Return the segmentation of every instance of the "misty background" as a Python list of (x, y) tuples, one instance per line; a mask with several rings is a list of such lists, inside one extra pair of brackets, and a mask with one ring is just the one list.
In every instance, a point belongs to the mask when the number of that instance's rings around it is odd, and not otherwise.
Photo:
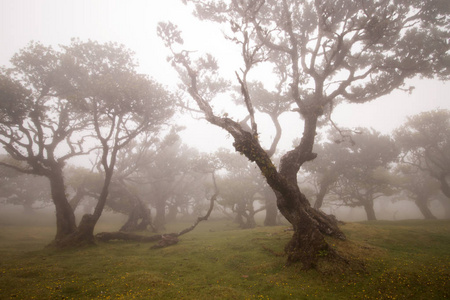
[[(0, 65), (10, 67), (9, 59), (32, 40), (53, 46), (69, 44), (72, 37), (79, 38), (83, 41), (92, 40), (101, 43), (111, 41), (117, 42), (134, 51), (139, 62), (138, 71), (150, 75), (170, 89), (174, 89), (179, 83), (177, 74), (166, 60), (168, 51), (156, 34), (157, 23), (161, 21), (175, 20), (184, 33), (186, 48), (214, 53), (219, 62), (222, 74), (231, 80), (235, 80), (235, 72), (238, 68), (240, 60), (238, 46), (223, 40), (223, 32), (216, 26), (208, 26), (191, 15), (190, 9), (177, 0), (155, 1), (136, 0), (130, 1), (92, 0), (65, 1), (55, 0), (38, 0), (34, 1), (20, 0), (0, 0)], [(353, 128), (362, 127), (375, 129), (383, 134), (387, 134), (404, 123), (408, 116), (412, 116), (424, 111), (439, 109), (450, 109), (450, 84), (434, 80), (416, 78), (407, 81), (405, 87), (414, 86), (412, 93), (397, 90), (388, 95), (371, 102), (362, 104), (340, 104), (333, 113), (332, 119), (339, 126)], [(189, 114), (176, 116), (176, 123), (186, 128), (179, 133), (184, 143), (203, 152), (212, 153), (220, 148), (225, 148), (233, 151), (232, 140), (226, 132), (209, 124), (205, 121), (192, 118)], [(409, 202), (393, 202), (387, 197), (376, 200), (375, 207), (379, 218), (394, 219), (421, 218), (420, 212)], [(326, 212), (336, 213), (340, 218), (351, 221), (366, 219), (362, 208), (341, 207), (332, 209)], [(278, 148), (288, 150), (299, 131), (286, 128)], [(281, 119), (282, 124), (289, 124), (290, 128), (298, 128), (302, 126), (296, 114), (285, 114)], [(445, 214), (437, 202), (433, 202), (432, 210), (438, 218)], [(262, 139), (270, 140), (274, 133), (270, 130), (262, 132)], [(224, 113), (235, 109), (233, 103), (226, 103), (223, 108)], [(260, 80), (270, 80), (270, 74), (260, 73)], [(83, 158), (76, 158), (72, 163), (83, 164)], [(406, 208), (401, 207), (406, 203)], [(52, 210), (50, 205), (47, 210)]]

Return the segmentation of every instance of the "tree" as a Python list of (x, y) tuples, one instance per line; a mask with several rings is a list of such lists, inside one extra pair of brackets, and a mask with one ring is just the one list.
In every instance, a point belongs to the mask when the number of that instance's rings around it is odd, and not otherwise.
[[(336, 140), (336, 137), (332, 139), (334, 141), (324, 144), (323, 148), (331, 151), (318, 158), (318, 164), (310, 163), (317, 167), (316, 171), (320, 172), (318, 200), (326, 195), (321, 193), (331, 193), (334, 197), (334, 202), (340, 202), (347, 206), (354, 207), (361, 206), (365, 209), (368, 220), (376, 220), (374, 208), (374, 200), (382, 196), (387, 196), (392, 195), (395, 191), (394, 184), (394, 177), (390, 172), (391, 165), (397, 160), (398, 153), (393, 140), (388, 135), (382, 135), (374, 130), (366, 130), (362, 128), (357, 129), (358, 134), (352, 137), (347, 141)], [(330, 164), (324, 167), (323, 157)]]
[(399, 178), (397, 181), (397, 185), (404, 191), (407, 197), (413, 200), (423, 215), (425, 219), (437, 219), (432, 213), (429, 207), (429, 203), (432, 198), (436, 197), (439, 191), (439, 183), (438, 181), (414, 166), (403, 164), (397, 167), (397, 175)]
[(442, 109), (428, 112), (424, 112), (415, 116), (409, 117), (405, 124), (395, 131), (395, 139), (399, 146), (402, 152), (402, 161), (413, 166), (427, 173), (438, 181), (442, 192), (450, 201), (450, 111)]
[[(64, 164), (69, 158), (84, 153), (81, 142), (74, 137), (74, 132), (84, 129), (88, 126), (88, 119), (75, 108), (75, 103), (68, 101), (65, 88), (68, 83), (63, 74), (62, 61), (59, 54), (50, 47), (32, 43), (13, 57), (11, 62), (14, 67), (9, 70), (2, 70), (0, 77), (0, 104), (0, 142), (8, 154), (17, 161), (24, 162), (27, 166), (17, 166), (4, 161), (0, 163), (22, 173), (46, 176), (50, 181), (52, 198), (56, 208), (57, 230), (55, 240), (59, 240), (73, 233), (76, 229), (75, 217), (65, 194), (62, 169)], [(59, 148), (69, 149), (57, 155)]]
[[(178, 71), (187, 91), (202, 112), (207, 121), (226, 130), (234, 139), (234, 148), (256, 163), (277, 196), (277, 205), (281, 213), (294, 227), (293, 237), (286, 247), (289, 262), (301, 261), (305, 269), (316, 266), (319, 251), (334, 253), (324, 239), (324, 234), (345, 239), (334, 219), (312, 208), (297, 184), (297, 174), (304, 163), (312, 160), (317, 156), (313, 151), (318, 120), (343, 100), (355, 103), (361, 103), (373, 100), (403, 86), (405, 79), (417, 76), (447, 78), (449, 71), (448, 39), (449, 35), (449, 7), (446, 1), (350, 1), (346, 0), (330, 1), (269, 0), (221, 1), (183, 1), (195, 4), (195, 12), (198, 17), (229, 26), (227, 32), (233, 41), (240, 46), (243, 63), (242, 69), (235, 74), (241, 90), (241, 98), (249, 114), (250, 131), (229, 116), (229, 112), (221, 115), (214, 110), (212, 102), (215, 97), (228, 89), (226, 82), (218, 75), (218, 64), (211, 54), (195, 59), (195, 52), (182, 49), (183, 41), (180, 31), (171, 23), (159, 23), (158, 32), (172, 53), (170, 60)], [(281, 84), (283, 93), (302, 119), (304, 124), (299, 144), (283, 156), (278, 169), (258, 140), (259, 134), (248, 77), (252, 69), (263, 63), (274, 65), (282, 60), (286, 67), (274, 75)]]
[(190, 148), (183, 144), (178, 135), (168, 135), (165, 141), (162, 141), (161, 147), (156, 151), (152, 155), (144, 169), (142, 169), (142, 178), (146, 184), (143, 188), (147, 196), (148, 200), (155, 209), (156, 213), (154, 220), (154, 226), (156, 231), (163, 229), (166, 223), (166, 210), (169, 210), (169, 218), (175, 219), (179, 207), (184, 204), (187, 205), (187, 201), (186, 194), (190, 187), (196, 186), (196, 177), (191, 175), (190, 165), (191, 161), (197, 159), (198, 153), (196, 149)]
[[(155, 133), (172, 114), (168, 93), (155, 82), (136, 72), (132, 53), (122, 46), (113, 43), (103, 44), (73, 40), (69, 46), (64, 46), (58, 51), (37, 43), (32, 43), (13, 57), (11, 61), (13, 68), (2, 71), (0, 78), (0, 113), (2, 117), (0, 121), (0, 142), (8, 153), (16, 160), (27, 163), (27, 167), (21, 168), (4, 162), (0, 164), (24, 173), (44, 176), (49, 179), (53, 203), (56, 209), (57, 231), (53, 245), (61, 247), (94, 242), (93, 229), (101, 215), (106, 201), (118, 151), (132, 140), (147, 132)], [(77, 155), (86, 154), (95, 149), (99, 149), (104, 176), (101, 191), (94, 213), (85, 215), (77, 227), (74, 212), (67, 199), (63, 171), (64, 166), (67, 160)], [(84, 149), (93, 144), (90, 149)]]
[(215, 154), (218, 159), (222, 162), (222, 168), (220, 178), (218, 175), (217, 183), (220, 189), (219, 204), (226, 207), (230, 207), (236, 215), (235, 220), (241, 228), (254, 228), (256, 225), (255, 217), (256, 213), (265, 210), (264, 206), (255, 209), (254, 202), (263, 196), (260, 193), (264, 185), (260, 177), (252, 163), (251, 165), (246, 158), (226, 150), (218, 150)]
[(316, 144), (313, 151), (319, 155), (314, 161), (305, 163), (303, 168), (310, 173), (308, 177), (313, 180), (312, 181), (313, 186), (316, 187), (314, 207), (315, 209), (319, 209), (322, 207), (325, 196), (330, 193), (330, 192), (336, 184), (344, 169), (350, 168), (352, 157), (349, 155), (348, 150), (344, 145), (350, 146), (354, 143), (352, 139), (345, 140), (340, 139), (339, 133), (331, 131), (329, 133), (332, 141), (320, 144)]

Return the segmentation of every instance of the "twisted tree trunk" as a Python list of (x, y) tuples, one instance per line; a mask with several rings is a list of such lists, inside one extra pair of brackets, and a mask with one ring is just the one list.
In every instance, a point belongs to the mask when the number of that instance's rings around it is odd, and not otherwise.
[[(227, 117), (220, 117), (215, 115), (211, 106), (199, 93), (197, 85), (197, 74), (190, 66), (188, 61), (181, 56), (177, 56), (177, 63), (181, 64), (186, 70), (191, 82), (188, 91), (197, 104), (200, 110), (204, 112), (206, 120), (212, 124), (225, 129), (234, 139), (233, 145), (237, 151), (243, 154), (251, 161), (256, 163), (269, 185), (275, 193), (277, 198), (277, 206), (283, 216), (293, 225), (294, 233), (291, 240), (285, 248), (288, 255), (288, 263), (300, 261), (305, 269), (315, 267), (320, 253), (324, 251), (334, 252), (325, 241), (324, 234), (345, 240), (345, 236), (338, 227), (336, 219), (325, 214), (311, 207), (305, 195), (301, 193), (297, 183), (297, 175), (303, 163), (314, 159), (317, 155), (312, 151), (316, 134), (317, 120), (319, 116), (323, 114), (321, 94), (316, 94), (315, 105), (306, 106), (299, 100), (298, 104), (301, 109), (300, 113), (304, 119), (304, 129), (300, 144), (295, 148), (284, 155), (280, 161), (279, 172), (271, 160), (269, 153), (264, 150), (259, 143), (257, 126), (254, 120), (254, 113), (244, 74), (244, 79), (238, 77), (251, 122), (251, 132), (245, 130), (241, 124)], [(293, 87), (299, 87), (299, 80), (298, 73), (295, 73)], [(300, 99), (297, 88), (292, 89), (294, 99)], [(317, 85), (317, 90), (322, 91), (323, 81)]]
[[(309, 202), (305, 196), (300, 190), (297, 183), (297, 173), (304, 162), (314, 159), (316, 155), (312, 151), (314, 140), (317, 117), (305, 118), (305, 126), (303, 136), (299, 146), (282, 157), (278, 171), (258, 142), (257, 137), (248, 132), (241, 130), (237, 133), (231, 130), (228, 131), (233, 134), (235, 141), (234, 146), (236, 150), (242, 153), (257, 164), (268, 183), (275, 193), (277, 198), (277, 206), (283, 216), (293, 225), (294, 233), (291, 240), (286, 246), (285, 250), (288, 255), (288, 263), (300, 261), (305, 269), (313, 268), (317, 264), (318, 254), (322, 251), (332, 251), (324, 239), (325, 234), (342, 240), (346, 237), (338, 227), (336, 219), (323, 213), (311, 207)], [(228, 124), (232, 120), (225, 120), (224, 126)], [(221, 121), (214, 118), (212, 121)]]

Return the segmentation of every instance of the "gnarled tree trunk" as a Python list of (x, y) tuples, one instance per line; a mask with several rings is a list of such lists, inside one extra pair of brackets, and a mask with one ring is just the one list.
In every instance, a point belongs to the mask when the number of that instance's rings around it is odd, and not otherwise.
[(56, 171), (48, 177), (50, 181), (51, 193), (53, 202), (55, 206), (56, 212), (56, 220), (57, 230), (55, 238), (53, 244), (58, 247), (58, 243), (75, 232), (77, 228), (76, 223), (74, 212), (72, 208), (69, 203), (65, 193), (65, 189), (64, 180), (62, 174), (57, 174), (60, 172)]
[(288, 263), (300, 261), (305, 269), (313, 268), (316, 265), (319, 253), (325, 250), (332, 251), (324, 239), (324, 235), (329, 235), (341, 239), (345, 239), (345, 236), (338, 227), (336, 219), (325, 214), (311, 207), (309, 202), (305, 196), (300, 190), (297, 183), (297, 174), (302, 164), (307, 161), (314, 159), (316, 155), (312, 151), (317, 120), (316, 115), (309, 118), (305, 118), (305, 126), (303, 136), (299, 146), (282, 157), (279, 172), (271, 161), (267, 154), (261, 147), (255, 136), (248, 132), (242, 131), (234, 135), (235, 141), (234, 145), (236, 150), (246, 155), (249, 159), (257, 164), (268, 183), (275, 193), (277, 198), (277, 206), (282, 215), (292, 224), (294, 231), (291, 241), (287, 244), (285, 249), (288, 256)]
[[(245, 130), (241, 124), (227, 117), (219, 117), (215, 115), (211, 106), (199, 93), (197, 85), (197, 72), (191, 68), (188, 61), (178, 55), (178, 62), (184, 66), (191, 80), (191, 84), (188, 91), (199, 107), (204, 113), (207, 121), (226, 130), (234, 139), (233, 145), (237, 151), (243, 154), (251, 161), (255, 162), (277, 197), (277, 206), (283, 216), (293, 225), (294, 233), (291, 240), (285, 248), (288, 255), (288, 263), (300, 261), (305, 269), (313, 268), (317, 263), (320, 252), (325, 250), (334, 253), (324, 239), (324, 234), (345, 240), (345, 236), (338, 227), (336, 219), (329, 216), (311, 207), (309, 202), (299, 189), (297, 182), (297, 175), (302, 164), (315, 158), (316, 154), (312, 152), (316, 133), (317, 119), (323, 112), (321, 105), (320, 93), (316, 95), (318, 101), (312, 101), (315, 105), (307, 106), (298, 101), (304, 121), (304, 130), (300, 144), (282, 157), (278, 171), (267, 152), (262, 148), (258, 140), (257, 126), (254, 119), (254, 112), (245, 80), (244, 81), (238, 76), (247, 109), (250, 115), (251, 125), (251, 132)], [(294, 76), (294, 80), (292, 92), (295, 99), (300, 99), (297, 88), (299, 85), (298, 76)], [(318, 90), (321, 91), (323, 87), (319, 83)]]

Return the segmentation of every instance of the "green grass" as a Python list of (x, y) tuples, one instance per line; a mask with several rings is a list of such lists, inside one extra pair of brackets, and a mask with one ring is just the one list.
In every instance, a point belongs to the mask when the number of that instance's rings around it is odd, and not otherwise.
[[(54, 229), (49, 223), (42, 226), (29, 224), (22, 226), (0, 223), (0, 299), (131, 299), (135, 298), (148, 299), (442, 299), (450, 298), (450, 221), (413, 221), (349, 223), (342, 226), (350, 241), (344, 242), (329, 240), (340, 253), (346, 252), (365, 263), (365, 269), (345, 270), (329, 268), (328, 272), (302, 271), (299, 265), (284, 267), (286, 258), (280, 255), (292, 232), (284, 232), (285, 227), (261, 227), (250, 230), (239, 230), (234, 224), (223, 221), (207, 221), (200, 224), (194, 231), (183, 236), (178, 244), (167, 248), (150, 250), (152, 244), (121, 242), (100, 243), (96, 246), (75, 250), (56, 251), (44, 248), (53, 238)], [(168, 226), (167, 232), (171, 232), (186, 227), (189, 223), (179, 223)], [(103, 223), (101, 229), (116, 230), (117, 224)]]

